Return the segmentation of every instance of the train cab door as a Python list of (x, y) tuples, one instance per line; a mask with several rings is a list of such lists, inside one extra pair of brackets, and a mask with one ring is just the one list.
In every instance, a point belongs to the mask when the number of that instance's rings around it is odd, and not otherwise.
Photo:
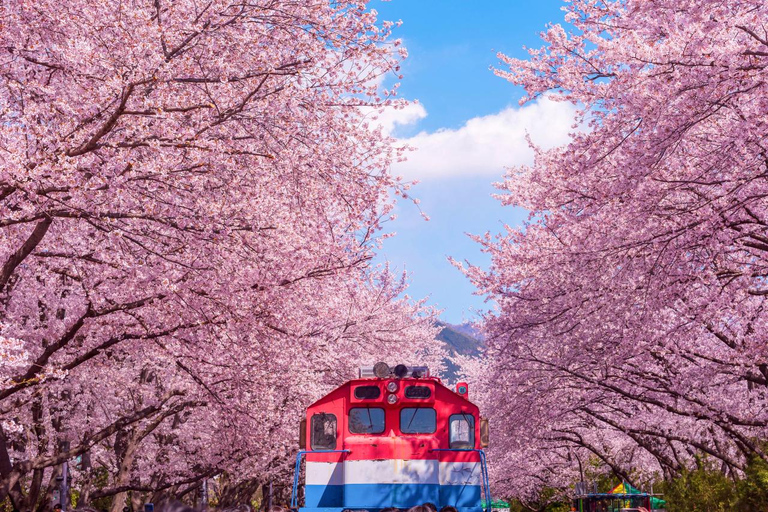
[(332, 395), (320, 401), (309, 408), (305, 434), (310, 452), (306, 454), (305, 465), (305, 508), (336, 508), (343, 507), (344, 487), (344, 455), (341, 451), (343, 444), (343, 433), (344, 425), (343, 400)]
[(451, 505), (458, 508), (477, 508), (481, 506), (484, 469), (480, 455), (474, 451), (477, 445), (477, 413), (459, 406), (445, 411), (447, 417), (444, 430), (441, 434), (445, 444), (443, 446), (449, 450), (441, 455), (444, 463), (441, 467), (441, 491), (440, 499), (441, 505)]

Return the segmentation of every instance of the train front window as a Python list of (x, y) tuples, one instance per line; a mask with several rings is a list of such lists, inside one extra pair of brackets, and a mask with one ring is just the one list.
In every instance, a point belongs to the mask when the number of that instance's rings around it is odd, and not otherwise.
[(421, 434), (434, 433), (436, 430), (436, 411), (432, 408), (403, 408), (400, 412), (400, 429), (403, 434)]
[(385, 428), (385, 413), (383, 408), (351, 408), (349, 415), (349, 431), (353, 434), (380, 434), (384, 432)]
[(335, 414), (323, 413), (317, 413), (312, 416), (311, 423), (311, 450), (335, 450), (337, 437), (337, 420)]
[(453, 449), (470, 449), (474, 448), (474, 417), (470, 414), (459, 414), (451, 415), (449, 419), (449, 429), (450, 433), (449, 446)]
[(377, 386), (357, 386), (354, 391), (354, 395), (356, 399), (375, 399), (379, 398), (381, 394), (381, 389)]
[(431, 395), (431, 391), (429, 387), (425, 386), (406, 386), (404, 393), (406, 398), (413, 399), (428, 399)]

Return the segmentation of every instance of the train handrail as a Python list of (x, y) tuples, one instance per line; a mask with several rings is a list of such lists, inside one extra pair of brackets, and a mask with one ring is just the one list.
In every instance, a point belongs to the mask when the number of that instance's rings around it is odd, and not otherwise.
[(302, 450), (297, 453), (294, 474), (294, 479), (292, 491), (290, 508), (294, 510), (298, 510), (298, 490), (301, 461), (302, 457), (307, 454), (322, 453), (350, 453), (350, 450), (347, 449), (343, 450)]
[(483, 491), (485, 495), (486, 503), (486, 507), (485, 512), (492, 512), (492, 499), (490, 493), (489, 478), (488, 474), (486, 456), (484, 450), (480, 449), (464, 448), (436, 448), (429, 451), (434, 452), (475, 452), (480, 455), (481, 463), (481, 469), (483, 481)]

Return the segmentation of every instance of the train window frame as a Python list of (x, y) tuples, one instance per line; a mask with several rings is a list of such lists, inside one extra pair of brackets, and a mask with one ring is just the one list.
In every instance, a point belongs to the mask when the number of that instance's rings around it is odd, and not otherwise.
[[(336, 450), (338, 438), (338, 421), (336, 415), (331, 413), (321, 413), (323, 412), (313, 414), (311, 420), (310, 445), (312, 450)], [(317, 420), (325, 422), (331, 421), (333, 426), (333, 444), (319, 441), (316, 436), (318, 432), (316, 425)], [(326, 433), (327, 428), (327, 424), (323, 424), (323, 432), (326, 437), (326, 441), (330, 438), (330, 434)]]
[[(404, 407), (400, 409), (399, 420), (399, 429), (402, 434), (413, 434), (417, 435), (422, 434), (434, 434), (437, 429), (437, 411), (432, 407)], [(405, 412), (412, 410), (414, 411), (421, 410), (431, 411), (433, 415), (432, 431), (416, 431), (406, 430), (406, 428), (410, 428), (410, 423), (412, 423), (416, 416), (416, 411), (409, 422), (409, 426), (404, 428), (403, 421), (403, 415)]]
[[(380, 407), (354, 407), (349, 410), (347, 425), (349, 433), (357, 435), (381, 435), (386, 429), (386, 416), (385, 409)], [(370, 415), (370, 411), (376, 411), (381, 413), (381, 417), (380, 430), (370, 431), (357, 431), (353, 430), (353, 412), (357, 411), (360, 410), (367, 410)], [(373, 418), (371, 415), (371, 425), (373, 428)]]
[[(426, 400), (432, 397), (432, 391), (429, 386), (417, 385), (410, 385), (405, 387), (404, 392), (405, 398), (410, 399)], [(421, 392), (426, 391), (426, 396), (412, 396), (413, 391)], [(408, 393), (411, 392), (411, 394)]]
[[(371, 385), (366, 385), (362, 386), (356, 386), (353, 393), (356, 400), (375, 400), (381, 398), (381, 390), (379, 386)], [(357, 391), (371, 391), (375, 389), (377, 394), (374, 396), (359, 396)]]
[[(473, 414), (467, 413), (457, 413), (449, 416), (448, 424), (449, 442), (449, 449), (468, 449), (470, 450), (475, 448), (475, 430), (476, 422)], [(460, 440), (454, 440), (454, 434), (453, 425), (455, 421), (461, 421), (468, 424), (469, 439), (468, 441)]]

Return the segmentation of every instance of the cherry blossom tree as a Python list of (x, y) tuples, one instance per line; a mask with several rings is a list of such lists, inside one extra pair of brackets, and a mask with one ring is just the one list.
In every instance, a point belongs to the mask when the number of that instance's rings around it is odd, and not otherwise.
[[(465, 270), (482, 292), (499, 304), (487, 317), (490, 368), (484, 374), (488, 404), (494, 411), (501, 452), (508, 452), (503, 470), (509, 478), (506, 492), (528, 497), (546, 485), (565, 486), (562, 467), (570, 468), (571, 481), (581, 479), (577, 462), (596, 458), (620, 478), (636, 482), (656, 476), (674, 476), (703, 453), (719, 462), (724, 472), (737, 479), (749, 456), (765, 457), (768, 360), (765, 310), (768, 217), (765, 132), (768, 110), (764, 80), (768, 63), (768, 10), (762, 2), (746, 0), (724, 4), (707, 0), (573, 2), (566, 7), (568, 26), (553, 25), (542, 35), (546, 46), (532, 51), (526, 61), (500, 55), (507, 68), (496, 73), (527, 90), (523, 103), (545, 95), (581, 107), (569, 145), (536, 153), (535, 164), (511, 169), (498, 187), (501, 203), (529, 208), (531, 220), (521, 229), (508, 227), (503, 235), (478, 237), (494, 261), (489, 272), (467, 265)], [(546, 457), (520, 457), (532, 445)]]
[[(0, 499), (9, 496), (16, 507), (46, 509), (62, 462), (80, 458), (73, 474), (85, 500), (113, 496), (112, 511), (120, 510), (127, 494), (186, 496), (203, 479), (227, 470), (238, 479), (262, 479), (284, 467), (295, 443), (299, 410), (362, 363), (372, 363), (383, 348), (403, 361), (425, 351), (434, 334), (431, 311), (403, 296), (405, 281), (370, 264), (382, 221), (388, 217), (395, 195), (405, 195), (410, 185), (389, 174), (389, 165), (402, 155), (369, 119), (379, 110), (402, 107), (393, 89), (379, 93), (381, 79), (397, 74), (404, 51), (390, 36), (391, 22), (377, 23), (376, 12), (357, 2), (262, 0), (244, 3), (221, 0), (67, 2), (14, 0), (0, 5), (0, 345), (3, 365), (0, 369)], [(107, 472), (107, 486), (95, 487), (94, 467)]]

